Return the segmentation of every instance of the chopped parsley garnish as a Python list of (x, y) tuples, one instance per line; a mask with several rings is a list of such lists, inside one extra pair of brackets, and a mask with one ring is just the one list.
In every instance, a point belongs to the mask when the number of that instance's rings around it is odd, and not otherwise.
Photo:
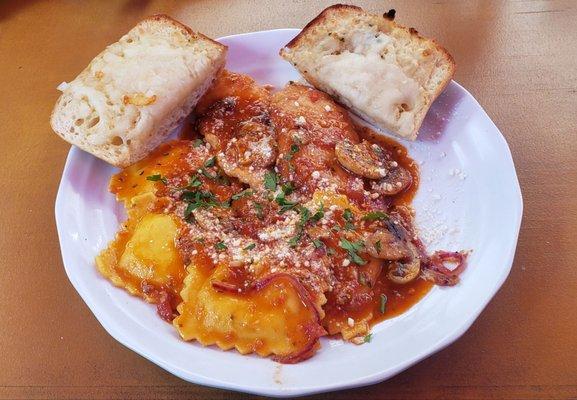
[(292, 247), (296, 247), (298, 243), (302, 237), (302, 230), (298, 230), (300, 231), (293, 237), (288, 241), (289, 246)]
[(343, 217), (345, 221), (345, 227), (344, 225), (345, 230), (354, 230), (355, 228), (353, 222), (353, 214), (351, 210), (349, 209), (345, 209), (343, 213)]
[(294, 191), (294, 187), (292, 183), (290, 182), (287, 183), (282, 185), (281, 188), (282, 192), (286, 195), (290, 195)]
[(192, 177), (187, 186), (187, 188), (193, 188), (198, 187), (202, 185), (202, 183), (199, 178), (196, 175)]
[(301, 206), (298, 209), (299, 214), (300, 212), (300, 217), (299, 226), (302, 228), (308, 221), (310, 217), (310, 211), (308, 208)]
[(277, 186), (278, 178), (278, 177), (275, 173), (271, 171), (267, 171), (264, 176), (264, 185), (267, 190), (275, 191)]
[(161, 175), (159, 174), (156, 174), (148, 176), (145, 178), (150, 181), (160, 181), (165, 185), (167, 185), (167, 179)]
[(285, 160), (291, 160), (295, 154), (299, 151), (299, 146), (296, 144), (292, 144), (290, 148), (290, 151), (284, 156)]
[(214, 166), (216, 161), (216, 157), (214, 156), (205, 161), (204, 166), (206, 168), (212, 167)]
[(386, 304), (388, 299), (386, 295), (385, 294), (381, 294), (380, 297), (380, 305), (379, 309), (381, 314), (384, 314), (386, 310)]
[(254, 249), (256, 246), (256, 244), (254, 243), (252, 243), (248, 245), (243, 249), (247, 251), (250, 250)]
[(299, 206), (297, 209), (300, 215), (300, 219), (297, 225), (297, 233), (294, 237), (289, 240), (289, 244), (291, 247), (295, 247), (303, 236), (304, 228), (310, 217), (310, 211), (307, 207)]
[(184, 219), (190, 222), (191, 222), (192, 212), (195, 208), (192, 204), (188, 204), (184, 212)]
[(185, 219), (189, 216), (191, 212), (198, 208), (205, 208), (216, 207), (227, 208), (231, 205), (227, 202), (221, 202), (217, 200), (214, 194), (208, 191), (184, 191), (181, 198), (184, 201), (188, 203), (187, 207), (185, 210)]
[(259, 203), (253, 202), (256, 211), (256, 215), (259, 220), (263, 220), (264, 219), (263, 206)]
[(385, 213), (380, 211), (372, 211), (365, 214), (362, 218), (362, 220), (368, 221), (385, 220), (389, 218), (388, 214)]
[(203, 140), (199, 138), (193, 141), (193, 147), (197, 148), (198, 147), (204, 144)]
[(337, 225), (334, 226), (330, 229), (335, 232), (338, 232), (342, 229)]
[(359, 276), (358, 280), (361, 285), (365, 286), (369, 286), (368, 281), (367, 283), (366, 275), (364, 273), (360, 273)]
[(377, 253), (380, 253), (382, 248), (381, 241), (379, 240), (374, 243), (374, 247)]
[(364, 338), (364, 343), (370, 343), (372, 339), (372, 334), (371, 333), (367, 334)]
[(332, 248), (327, 248), (327, 253), (328, 255), (332, 255), (336, 254), (336, 251)]
[(202, 175), (212, 180), (216, 181), (220, 184), (226, 185), (230, 185), (230, 182), (227, 176), (222, 174), (218, 172), (213, 175), (208, 171), (204, 168), (201, 168), (200, 171)]
[(315, 239), (312, 241), (315, 248), (320, 248), (325, 244), (319, 239)]
[(317, 222), (324, 217), (324, 205), (321, 203), (317, 211), (313, 215), (310, 219), (311, 219), (311, 221)]
[(250, 189), (246, 189), (242, 191), (235, 194), (231, 196), (231, 200), (237, 200), (243, 197), (249, 196), (253, 194), (252, 190)]
[(173, 188), (176, 190), (182, 190), (193, 189), (198, 187), (202, 185), (202, 183), (200, 179), (199, 179), (197, 175), (195, 175), (191, 177), (189, 181), (185, 186), (181, 187)]
[(222, 251), (228, 248), (227, 247), (222, 241), (220, 242), (219, 242), (214, 245), (215, 249), (219, 251)]
[(284, 192), (280, 192), (275, 198), (276, 203), (281, 206), (279, 213), (283, 213), (294, 208), (298, 203), (287, 200), (286, 200)]
[(218, 179), (218, 175), (216, 172), (214, 175), (212, 174), (204, 168), (202, 168), (201, 171), (202, 175), (210, 179), (214, 180)]
[(343, 213), (343, 218), (347, 221), (352, 221), (353, 217), (352, 211), (349, 209), (345, 209)]
[(364, 245), (362, 241), (352, 242), (344, 238), (341, 238), (339, 246), (345, 250), (346, 250), (352, 262), (358, 265), (365, 265), (366, 261), (357, 254), (358, 251), (362, 249)]

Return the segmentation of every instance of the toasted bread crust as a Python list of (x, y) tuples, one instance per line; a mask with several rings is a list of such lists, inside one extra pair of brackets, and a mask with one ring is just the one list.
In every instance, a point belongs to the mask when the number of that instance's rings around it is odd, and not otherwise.
[[(352, 5), (340, 4), (335, 4), (326, 8), (318, 15), (305, 25), (305, 26), (298, 35), (294, 37), (291, 41), (284, 46), (284, 48), (293, 48), (297, 47), (302, 44), (301, 42), (305, 40), (305, 36), (315, 27), (321, 25), (326, 21), (328, 17), (332, 12), (344, 10), (353, 11), (358, 11), (363, 12), (363, 9), (357, 6)], [(283, 56), (283, 47), (279, 51), (279, 55)]]
[[(379, 127), (393, 132), (405, 138), (415, 139), (419, 128), (431, 104), (440, 94), (450, 81), (454, 73), (456, 66), (453, 58), (446, 49), (439, 45), (437, 41), (422, 36), (413, 28), (404, 27), (393, 21), (394, 13), (390, 11), (382, 16), (366, 13), (362, 8), (350, 5), (336, 4), (325, 9), (305, 26), (301, 32), (281, 49), (279, 54), (297, 68), (309, 83), (330, 94), (360, 116)], [(407, 46), (408, 53), (415, 53), (416, 48), (425, 49), (435, 56), (437, 64), (432, 67), (430, 61), (427, 68), (432, 68), (427, 83), (419, 82), (425, 92), (421, 97), (418, 108), (412, 111), (414, 122), (412, 130), (406, 127), (403, 129), (376, 119), (370, 116), (371, 112), (350, 100), (344, 93), (336, 88), (335, 83), (340, 83), (336, 77), (330, 82), (318, 72), (319, 60), (327, 54), (320, 45), (326, 36), (331, 34), (331, 29), (337, 29), (341, 34), (347, 25), (350, 34), (355, 31), (362, 30), (369, 32), (369, 26), (374, 32), (390, 35), (394, 41), (398, 40), (401, 46)], [(379, 81), (373, 81), (371, 85), (379, 85)], [(343, 71), (342, 76), (346, 76), (348, 71)]]
[(141, 21), (125, 35), (96, 56), (82, 72), (69, 84), (65, 85), (51, 115), (51, 124), (54, 131), (65, 140), (115, 166), (124, 167), (141, 159), (151, 152), (192, 110), (224, 64), (227, 47), (193, 30), (170, 17), (165, 15), (154, 15)]
[(191, 38), (201, 38), (208, 41), (226, 51), (227, 46), (199, 32), (196, 32), (186, 25), (185, 25), (180, 22), (165, 14), (155, 14), (148, 17), (140, 22), (149, 21), (161, 22), (169, 24), (181, 30), (185, 34), (191, 35)]

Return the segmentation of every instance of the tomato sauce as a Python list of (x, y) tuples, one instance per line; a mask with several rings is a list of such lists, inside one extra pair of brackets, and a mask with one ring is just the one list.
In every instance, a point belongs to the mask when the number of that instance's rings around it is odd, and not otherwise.
[[(368, 317), (371, 324), (399, 315), (416, 303), (430, 290), (433, 284), (422, 279), (417, 279), (405, 285), (395, 284), (386, 278), (388, 263), (374, 259), (366, 266), (357, 266), (357, 272), (361, 275), (373, 275), (370, 288), (364, 283), (353, 284), (350, 275), (351, 267), (341, 265), (347, 254), (339, 248), (337, 239), (328, 240), (327, 245), (336, 251), (332, 257), (333, 269), (347, 284), (351, 301), (345, 307), (337, 305), (338, 290), (327, 293), (327, 303), (323, 307), (326, 313), (325, 326), (346, 324), (348, 317), (360, 320)], [(310, 143), (314, 148), (332, 154), (325, 159), (308, 156), (302, 152), (303, 145), (290, 161), (280, 160), (277, 164), (282, 176), (287, 176), (294, 172), (295, 185), (302, 186), (305, 194), (312, 195), (316, 187), (308, 185), (312, 172), (321, 169), (329, 169), (345, 183), (355, 177), (342, 167), (332, 155), (335, 141), (349, 137), (354, 140), (364, 139), (377, 144), (388, 151), (399, 165), (410, 173), (412, 178), (411, 186), (397, 195), (387, 196), (385, 206), (410, 206), (419, 185), (419, 171), (417, 163), (409, 157), (407, 149), (395, 140), (381, 135), (366, 127), (362, 127), (348, 122), (347, 117), (338, 115), (332, 119), (316, 121), (312, 116), (306, 115), (306, 120), (334, 136), (334, 140), (328, 140), (326, 136), (314, 140)], [(260, 113), (266, 93), (255, 89), (252, 79), (225, 72), (210, 91), (198, 105), (197, 112), (203, 113), (210, 112), (211, 106), (215, 101), (220, 101), (228, 96), (237, 96), (236, 102), (243, 102), (241, 109), (251, 109), (250, 102), (258, 100), (257, 110), (252, 115)], [(242, 232), (256, 238), (256, 234), (267, 225), (274, 222), (272, 210), (265, 208), (266, 219), (249, 218), (238, 227)], [(279, 132), (282, 128), (289, 131), (295, 115), (276, 112), (273, 106), (271, 114)], [(233, 135), (235, 127), (246, 115), (227, 115), (225, 119), (226, 127), (224, 131), (226, 142)], [(363, 191), (349, 188), (343, 191), (351, 201), (361, 207), (367, 204)], [(278, 139), (281, 153), (289, 151), (294, 141), (287, 135), (280, 135)], [(238, 287), (244, 285), (252, 278), (242, 273), (243, 269), (239, 269), (238, 273), (232, 274), (231, 278)], [(310, 91), (308, 97), (312, 103), (325, 100), (327, 96), (317, 91)], [(200, 137), (198, 131), (193, 129), (194, 125), (189, 125), (182, 137), (193, 139)], [(242, 200), (232, 207), (242, 213), (249, 204), (249, 200)], [(290, 95), (289, 101), (303, 101), (298, 92)], [(365, 253), (364, 258), (370, 259)], [(344, 224), (341, 218), (339, 223)]]

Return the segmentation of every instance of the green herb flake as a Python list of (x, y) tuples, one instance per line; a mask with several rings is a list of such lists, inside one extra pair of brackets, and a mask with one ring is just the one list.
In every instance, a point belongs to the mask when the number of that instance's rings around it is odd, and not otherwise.
[(280, 192), (275, 198), (275, 202), (281, 206), (279, 213), (283, 213), (294, 208), (298, 203), (287, 200), (286, 200), (284, 192)]
[(216, 199), (214, 194), (208, 191), (188, 190), (182, 193), (181, 198), (183, 201), (189, 203), (187, 208), (190, 212), (198, 208), (203, 208), (218, 207), (227, 208), (231, 205), (227, 202), (220, 202)]
[(388, 214), (385, 213), (380, 211), (372, 211), (365, 214), (362, 218), (362, 220), (367, 221), (385, 220), (389, 218)]
[(341, 238), (340, 243), (340, 247), (349, 252), (356, 252), (362, 249), (363, 245), (362, 241), (354, 242), (348, 240), (344, 238)]
[(298, 209), (299, 214), (300, 212), (300, 218), (299, 225), (301, 228), (305, 226), (308, 221), (310, 217), (310, 211), (308, 208), (301, 206)]
[(165, 185), (167, 185), (167, 179), (161, 175), (159, 174), (156, 174), (148, 176), (145, 178), (149, 181), (160, 181)]
[(232, 200), (237, 200), (243, 197), (249, 196), (253, 194), (252, 190), (250, 189), (246, 189), (233, 195), (231, 197)]
[(193, 188), (198, 187), (202, 185), (202, 183), (198, 177), (196, 176), (195, 176), (191, 178), (187, 187), (189, 188)]
[(319, 248), (323, 247), (324, 243), (319, 239), (315, 239), (312, 241), (315, 248)]
[(381, 241), (379, 240), (374, 243), (374, 247), (377, 253), (381, 253), (382, 245), (381, 246)]
[(222, 251), (227, 249), (227, 247), (223, 241), (216, 243), (214, 246), (217, 251)]
[(218, 175), (216, 172), (214, 175), (212, 174), (204, 168), (202, 168), (201, 171), (202, 175), (212, 180), (216, 180), (218, 179)]
[(357, 254), (358, 251), (362, 249), (364, 245), (362, 241), (352, 242), (344, 238), (341, 238), (339, 246), (345, 250), (346, 250), (352, 262), (358, 265), (365, 265), (366, 261)]
[(367, 334), (364, 338), (364, 343), (370, 343), (372, 339), (372, 334), (371, 333)]
[(271, 171), (267, 171), (264, 176), (264, 185), (266, 189), (271, 191), (275, 191), (277, 186), (278, 181), (278, 177), (275, 173)]
[(295, 154), (299, 151), (299, 146), (296, 144), (292, 144), (290, 148), (289, 153), (285, 154), (284, 159), (287, 160), (291, 160)]
[(216, 157), (214, 156), (205, 161), (204, 166), (205, 168), (209, 168), (214, 166), (216, 161)]
[(188, 204), (184, 212), (184, 219), (190, 222), (191, 217), (192, 215), (192, 211), (196, 208), (192, 206), (194, 205), (192, 204)]
[(263, 220), (264, 218), (263, 206), (259, 203), (253, 202), (256, 211), (256, 215), (259, 220)]
[(204, 144), (204, 141), (202, 139), (198, 138), (193, 141), (193, 147), (197, 148), (198, 147), (199, 147)]
[(295, 247), (301, 239), (303, 235), (304, 228), (310, 218), (310, 211), (307, 207), (299, 206), (297, 209), (300, 215), (300, 219), (297, 226), (297, 233), (294, 237), (289, 240), (289, 244), (291, 247)]
[(286, 195), (290, 195), (294, 191), (294, 187), (292, 183), (290, 182), (287, 183), (282, 185), (281, 188), (282, 192)]
[(256, 246), (256, 244), (255, 243), (252, 243), (248, 245), (243, 249), (247, 251), (254, 249)]
[(386, 310), (386, 304), (388, 299), (386, 295), (385, 294), (381, 294), (380, 297), (380, 305), (379, 309), (381, 314), (384, 314)]
[(349, 231), (355, 229), (353, 222), (354, 217), (352, 211), (349, 209), (345, 209), (343, 213), (343, 218), (345, 221), (344, 229)]
[(331, 248), (329, 248), (327, 249), (327, 253), (328, 255), (332, 255), (336, 254), (336, 253), (335, 249)]
[(358, 265), (365, 265), (367, 262), (361, 257), (358, 254), (354, 253), (349, 253), (349, 255), (351, 259), (351, 261)]
[(302, 230), (300, 230), (297, 234), (288, 241), (289, 246), (292, 247), (296, 247), (299, 241), (301, 240), (302, 236)]
[(310, 219), (314, 222), (318, 222), (320, 220), (324, 217), (324, 205), (321, 203), (317, 211), (313, 215)]
[(353, 219), (353, 215), (351, 210), (347, 208), (347, 209), (344, 210), (343, 214), (343, 218), (347, 221), (352, 221)]

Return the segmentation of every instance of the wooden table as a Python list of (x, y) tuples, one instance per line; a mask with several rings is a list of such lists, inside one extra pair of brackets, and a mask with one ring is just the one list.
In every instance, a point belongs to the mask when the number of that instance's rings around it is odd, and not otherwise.
[[(506, 399), (577, 398), (577, 19), (577, 2), (573, 1), (359, 1), (355, 3), (377, 12), (396, 6), (398, 20), (436, 38), (452, 52), (458, 64), (456, 79), (477, 98), (509, 141), (523, 190), (525, 213), (514, 267), (505, 285), (467, 333), (453, 345), (390, 380), (371, 387), (318, 396), (327, 399), (420, 399), (427, 398)], [(105, 332), (72, 287), (64, 273), (54, 221), (53, 205), (60, 176), (69, 146), (52, 133), (48, 122), (60, 82), (72, 79), (98, 52), (145, 16), (163, 11), (212, 37), (273, 28), (300, 27), (330, 3), (325, 1), (220, 1), (200, 0), (187, 2), (132, 0), (117, 2), (49, 2), (22, 0), (0, 3), (0, 168), (4, 190), (0, 203), (0, 398), (173, 398), (220, 399), (252, 397), (189, 384), (169, 374), (116, 342)]]

